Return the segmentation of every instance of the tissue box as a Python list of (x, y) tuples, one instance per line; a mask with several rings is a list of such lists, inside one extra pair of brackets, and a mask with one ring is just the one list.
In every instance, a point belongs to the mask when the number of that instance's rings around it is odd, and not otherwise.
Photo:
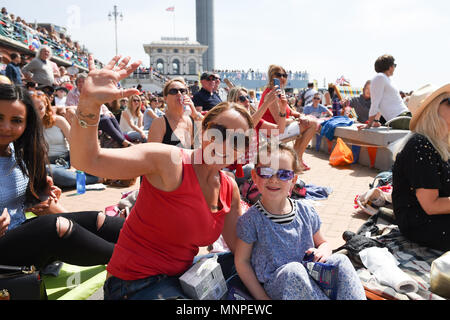
[(211, 259), (202, 259), (193, 266), (179, 278), (183, 290), (186, 295), (192, 299), (197, 300), (220, 300), (227, 292), (227, 287), (220, 264), (216, 261), (218, 260), (213, 258)]

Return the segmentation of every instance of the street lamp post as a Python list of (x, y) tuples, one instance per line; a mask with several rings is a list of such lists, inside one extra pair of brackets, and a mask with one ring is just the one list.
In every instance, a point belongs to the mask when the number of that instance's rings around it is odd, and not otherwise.
[(115, 26), (115, 43), (116, 57), (118, 54), (118, 44), (117, 25), (117, 18), (121, 17), (120, 18), (122, 22), (123, 18), (123, 14), (117, 11), (117, 5), (114, 5), (114, 11), (109, 13), (108, 16), (108, 17), (110, 21), (113, 17), (114, 18)]

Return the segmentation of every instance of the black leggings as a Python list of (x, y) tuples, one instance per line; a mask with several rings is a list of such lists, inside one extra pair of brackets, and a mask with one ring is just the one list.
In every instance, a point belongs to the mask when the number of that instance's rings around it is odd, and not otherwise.
[(101, 115), (99, 125), (99, 129), (103, 131), (109, 135), (112, 139), (120, 144), (124, 143), (125, 137), (120, 128), (120, 126), (115, 117), (111, 117), (103, 115)]
[[(55, 261), (60, 261), (79, 266), (90, 266), (107, 264), (112, 256), (114, 245), (117, 241), (122, 227), (125, 221), (123, 218), (106, 216), (103, 225), (97, 230), (99, 212), (95, 211), (42, 216), (31, 219), (14, 229), (6, 233), (0, 240), (0, 265), (25, 266), (34, 265), (39, 269)], [(70, 224), (69, 230), (64, 234), (58, 233), (57, 222), (59, 217), (67, 219)]]

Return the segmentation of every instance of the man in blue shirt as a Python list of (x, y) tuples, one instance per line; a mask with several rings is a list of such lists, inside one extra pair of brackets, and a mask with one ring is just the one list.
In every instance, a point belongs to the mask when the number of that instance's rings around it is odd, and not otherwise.
[(13, 53), (10, 55), (11, 59), (11, 63), (8, 64), (6, 68), (6, 75), (14, 84), (18, 85), (22, 85), (22, 73), (19, 65), (20, 65), (21, 61), (21, 57), (18, 53)]
[(311, 115), (317, 117), (315, 118), (327, 117), (331, 117), (334, 115), (333, 114), (329, 109), (324, 106), (320, 104), (321, 98), (319, 93), (316, 93), (313, 98), (312, 103), (304, 108), (303, 113), (306, 115)]
[(216, 82), (218, 79), (216, 75), (212, 73), (206, 72), (201, 75), (201, 83), (202, 87), (199, 92), (195, 94), (193, 98), (193, 102), (198, 112), (205, 111), (209, 111), (217, 105), (222, 102), (220, 96), (214, 91)]

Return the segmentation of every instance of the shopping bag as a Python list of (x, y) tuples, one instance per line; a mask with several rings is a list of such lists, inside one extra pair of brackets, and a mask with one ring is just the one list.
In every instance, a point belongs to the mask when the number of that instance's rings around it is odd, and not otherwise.
[(337, 138), (337, 142), (335, 147), (331, 154), (329, 159), (329, 163), (334, 166), (339, 166), (351, 164), (354, 162), (353, 153), (352, 151), (345, 143), (341, 138)]

